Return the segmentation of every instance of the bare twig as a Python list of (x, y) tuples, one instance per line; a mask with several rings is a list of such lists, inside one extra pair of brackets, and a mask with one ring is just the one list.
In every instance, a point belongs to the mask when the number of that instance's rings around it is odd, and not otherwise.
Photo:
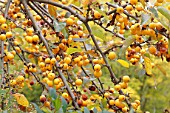
[[(127, 15), (127, 16), (132, 18), (136, 20), (138, 23), (139, 21), (139, 19), (134, 16), (130, 14), (129, 14), (125, 9), (123, 13)], [(112, 7), (117, 8), (117, 6), (108, 2), (106, 2), (106, 4)], [(109, 15), (115, 12), (114, 10), (107, 13)]]
[(43, 20), (53, 29), (54, 29), (54, 26), (46, 19), (44, 17), (36, 8), (37, 7), (33, 6), (29, 1), (28, 4), (38, 15), (40, 15)]
[[(27, 2), (26, 0), (22, 0), (22, 3), (25, 8), (27, 14), (31, 20), (33, 24), (35, 30), (38, 34), (45, 46), (49, 55), (51, 56), (49, 57), (55, 58), (54, 55), (50, 49), (46, 40), (42, 34), (39, 27), (38, 26), (33, 16), (29, 10), (28, 7)], [(74, 104), (74, 107), (77, 109), (79, 109), (79, 107), (76, 101), (76, 99), (67, 82), (66, 79), (60, 69), (59, 68), (58, 69), (59, 65), (57, 61), (55, 64), (57, 72), (59, 73), (59, 75), (61, 78), (63, 82), (67, 89), (67, 90), (71, 97)], [(55, 3), (53, 4), (58, 5), (60, 6), (61, 5), (55, 2)], [(42, 0), (44, 1), (45, 4), (47, 1)], [(35, 0), (37, 1), (41, 2), (39, 0)], [(63, 6), (63, 8), (67, 8), (65, 7)]]

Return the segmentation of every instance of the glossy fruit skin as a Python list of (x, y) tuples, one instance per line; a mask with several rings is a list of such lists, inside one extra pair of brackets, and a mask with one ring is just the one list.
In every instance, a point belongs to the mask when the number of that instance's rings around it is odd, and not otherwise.
[(114, 86), (115, 90), (118, 91), (121, 89), (121, 86), (118, 84)]
[(5, 41), (6, 39), (6, 35), (4, 34), (0, 34), (0, 39), (1, 41)]
[(128, 83), (130, 81), (130, 77), (128, 76), (123, 76), (123, 82)]
[(151, 45), (153, 46), (148, 47), (150, 48), (148, 49), (151, 54), (156, 54), (157, 50), (155, 46)]
[(115, 100), (109, 100), (109, 104), (112, 105), (116, 104), (115, 103)]
[(165, 0), (157, 0), (158, 3), (161, 3)]
[(74, 22), (73, 19), (69, 18), (66, 20), (66, 24), (71, 26), (71, 24), (72, 26)]
[(97, 11), (94, 11), (94, 18), (98, 19), (101, 18), (101, 14)]
[(114, 60), (116, 57), (116, 53), (114, 52), (109, 52), (108, 58), (111, 60)]
[(96, 71), (100, 71), (101, 70), (101, 66), (98, 64), (97, 63), (94, 67), (95, 72)]
[(7, 30), (8, 29), (8, 25), (6, 24), (2, 24), (1, 27), (2, 30)]
[(116, 12), (120, 14), (123, 13), (124, 10), (123, 7), (118, 7), (116, 11)]
[(82, 80), (81, 79), (77, 79), (75, 82), (76, 85), (78, 86), (82, 85)]
[(106, 92), (105, 94), (104, 92), (104, 97), (107, 98), (111, 95), (110, 94)]
[(46, 100), (46, 99), (45, 95), (41, 95), (40, 98), (40, 102), (44, 103)]
[(119, 95), (119, 97), (118, 97), (120, 101), (124, 101), (125, 99), (125, 95)]
[(7, 38), (11, 38), (12, 36), (12, 32), (10, 31), (8, 32), (6, 32), (6, 36)]
[(94, 75), (97, 79), (98, 78), (102, 76), (102, 71), (101, 70), (99, 71), (94, 71)]
[(63, 93), (62, 96), (62, 97), (66, 99), (67, 97), (68, 99), (68, 94), (67, 93)]
[(122, 108), (122, 112), (127, 113), (128, 109), (126, 106)]
[(130, 4), (135, 5), (137, 4), (138, 0), (130, 0)]

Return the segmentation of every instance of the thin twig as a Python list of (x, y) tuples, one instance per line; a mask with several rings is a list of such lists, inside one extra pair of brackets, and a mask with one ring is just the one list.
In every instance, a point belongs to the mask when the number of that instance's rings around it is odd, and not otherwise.
[(37, 7), (33, 6), (29, 1), (28, 4), (38, 15), (40, 15), (43, 20), (53, 29), (54, 29), (54, 26), (46, 19), (44, 17), (36, 8)]
[[(130, 14), (129, 14), (125, 9), (123, 13), (127, 15), (127, 16), (132, 18), (136, 20), (138, 23), (139, 21), (139, 19), (134, 16)], [(108, 2), (106, 2), (106, 4), (112, 7), (116, 8), (119, 7), (115, 5)], [(114, 10), (107, 13), (109, 15), (115, 12)]]
[[(50, 49), (46, 40), (42, 34), (39, 27), (38, 26), (33, 16), (29, 10), (28, 7), (26, 0), (22, 0), (22, 3), (25, 8), (26, 12), (28, 16), (31, 20), (33, 24), (35, 30), (38, 34), (45, 46), (47, 50), (47, 51), (51, 58), (55, 58), (54, 55)], [(58, 68), (59, 66), (58, 62), (56, 60), (55, 67), (56, 65), (56, 69), (59, 74), (59, 75), (61, 78), (65, 86), (66, 86), (67, 90), (70, 95), (72, 99), (72, 101), (74, 104), (75, 109), (79, 109), (79, 107), (76, 101), (76, 99), (67, 82), (65, 77), (60, 69)], [(34, 0), (36, 1), (38, 0)], [(65, 8), (64, 6), (63, 8)]]

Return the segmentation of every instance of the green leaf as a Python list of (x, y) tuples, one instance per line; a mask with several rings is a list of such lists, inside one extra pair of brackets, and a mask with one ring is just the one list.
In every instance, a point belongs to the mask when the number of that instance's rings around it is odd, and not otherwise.
[(160, 5), (157, 9), (159, 12), (169, 20), (170, 20), (170, 11), (165, 8), (161, 6)]
[(158, 18), (158, 14), (155, 8), (153, 7), (148, 9), (154, 14), (154, 16)]
[(45, 107), (40, 108), (44, 111), (42, 112), (49, 113), (53, 113), (50, 109), (46, 107)]
[(56, 111), (58, 111), (61, 107), (61, 100), (59, 96), (54, 100), (53, 99), (53, 103)]
[(49, 88), (49, 93), (51, 98), (55, 100), (57, 97), (56, 90), (53, 88)]
[(101, 102), (100, 106), (103, 111), (105, 107), (106, 109), (107, 105), (107, 99), (105, 98), (104, 97), (101, 101)]
[(142, 25), (143, 25), (148, 22), (149, 19), (150, 21), (151, 16), (148, 14), (142, 14), (141, 17), (142, 15), (141, 24)]
[(12, 32), (16, 33), (16, 32), (20, 33), (21, 36), (24, 32), (25, 31), (21, 28), (16, 28), (12, 30), (14, 31)]
[(61, 31), (66, 39), (68, 39), (68, 33), (67, 29), (63, 28), (65, 29), (62, 29)]
[(66, 52), (68, 55), (72, 54), (76, 52), (81, 52), (83, 50), (80, 48), (75, 48), (69, 47), (71, 48), (68, 48)]
[(68, 105), (66, 100), (62, 97), (61, 96), (62, 104), (62, 108), (64, 113), (66, 112)]
[(58, 24), (57, 20), (53, 19), (53, 22), (54, 28), (56, 32), (60, 32), (61, 31), (65, 28), (66, 24), (65, 22), (59, 22)]
[(97, 109), (95, 107), (93, 110), (94, 113), (97, 113)]
[(2, 74), (2, 70), (0, 70), (0, 74)]
[(90, 113), (89, 109), (86, 107), (84, 107), (84, 113)]
[(36, 109), (37, 113), (44, 113), (37, 105), (36, 103), (32, 103)]

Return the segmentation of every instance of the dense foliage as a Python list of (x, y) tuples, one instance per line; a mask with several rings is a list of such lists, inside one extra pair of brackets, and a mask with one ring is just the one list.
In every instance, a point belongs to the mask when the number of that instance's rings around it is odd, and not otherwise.
[(102, 0), (13, 0), (0, 1), (0, 39), (1, 43), (0, 50), (0, 63), (1, 67), (0, 76), (0, 83), (1, 87), (0, 92), (0, 111), (5, 112), (26, 112), (49, 113), (113, 113), (117, 113), (121, 112), (125, 113), (144, 112), (158, 113), (163, 112), (170, 112), (170, 100), (169, 83), (170, 79), (169, 75), (170, 49), (170, 1), (168, 0)]

